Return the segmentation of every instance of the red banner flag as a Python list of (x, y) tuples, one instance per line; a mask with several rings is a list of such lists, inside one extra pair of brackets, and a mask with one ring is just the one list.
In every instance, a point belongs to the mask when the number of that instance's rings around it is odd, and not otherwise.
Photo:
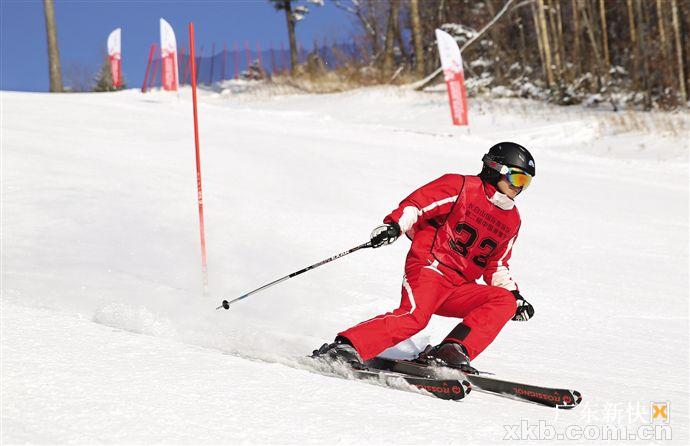
[(435, 30), (443, 72), (448, 92), (453, 124), (459, 126), (468, 125), (468, 118), (466, 94), (466, 90), (464, 82), (464, 74), (460, 50), (454, 38), (450, 35), (442, 30), (437, 29)]
[(177, 48), (175, 35), (173, 30), (168, 22), (161, 18), (160, 21), (161, 47), (161, 59), (162, 65), (161, 69), (162, 75), (162, 85), (165, 90), (177, 90), (178, 86), (178, 74)]
[(117, 28), (110, 33), (107, 40), (108, 54), (112, 80), (113, 84), (113, 87), (117, 88), (122, 85), (121, 56), (121, 28)]

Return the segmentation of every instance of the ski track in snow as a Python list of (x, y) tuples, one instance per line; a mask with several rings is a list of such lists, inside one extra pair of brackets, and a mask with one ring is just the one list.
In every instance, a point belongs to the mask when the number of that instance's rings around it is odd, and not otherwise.
[[(201, 92), (200, 131), (211, 297), (200, 296), (200, 269), (190, 92), (141, 94), (134, 90), (116, 93), (56, 95), (2, 92), (2, 443), (422, 443), (501, 442), (506, 431), (503, 426), (543, 420), (561, 430), (570, 425), (614, 425), (635, 429), (649, 420), (649, 401), (670, 401), (673, 439), (681, 443), (688, 438), (688, 139), (689, 114), (625, 114), (639, 124), (633, 131), (608, 124), (623, 118), (610, 112), (554, 107), (530, 101), (473, 99), (470, 103), (471, 128), (450, 128), (445, 94), (416, 93), (394, 88), (370, 88), (340, 94), (277, 96)], [(459, 404), (314, 373), (303, 357), (342, 329), (397, 306), (407, 239), (384, 249), (360, 251), (253, 296), (224, 311), (213, 310), (223, 298), (231, 298), (367, 240), (370, 229), (413, 189), (447, 172), (477, 173), (482, 155), (493, 142), (511, 139), (529, 146), (537, 160), (537, 176), (518, 204), (524, 222), (510, 268), (537, 313), (528, 323), (510, 323), (474, 364), (505, 379), (579, 389), (585, 400), (575, 411), (558, 411), (475, 393)], [(424, 331), (385, 354), (403, 358), (442, 338), (458, 321), (436, 316)]]

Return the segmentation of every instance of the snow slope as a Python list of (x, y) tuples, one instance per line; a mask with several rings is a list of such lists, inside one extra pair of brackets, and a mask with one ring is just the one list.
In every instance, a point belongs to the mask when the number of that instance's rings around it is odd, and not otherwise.
[[(55, 95), (2, 92), (2, 366), (2, 443), (449, 443), (502, 441), (508, 425), (545, 421), (560, 430), (572, 425), (635, 429), (649, 422), (650, 401), (670, 401), (673, 440), (688, 440), (688, 237), (688, 113), (620, 113), (553, 107), (530, 101), (474, 99), (470, 105), (471, 129), (450, 127), (445, 95), (381, 87), (331, 95), (254, 95), (251, 88), (242, 93), (204, 91), (200, 98), (201, 142), (211, 297), (202, 297), (190, 92), (141, 94), (134, 90), (116, 93)], [(318, 375), (305, 369), (303, 357), (342, 329), (397, 306), (407, 239), (384, 249), (359, 252), (255, 295), (225, 311), (213, 310), (223, 298), (231, 298), (365, 241), (371, 229), (411, 190), (447, 172), (476, 173), (487, 147), (507, 138), (529, 146), (537, 161), (537, 177), (518, 202), (524, 224), (513, 255), (512, 271), (537, 313), (529, 323), (510, 323), (474, 365), (514, 380), (577, 388), (586, 399), (576, 411), (560, 412), (476, 393), (459, 403), (442, 402), (422, 395)], [(443, 337), (458, 321), (438, 317), (417, 336), (387, 354), (405, 356)]]

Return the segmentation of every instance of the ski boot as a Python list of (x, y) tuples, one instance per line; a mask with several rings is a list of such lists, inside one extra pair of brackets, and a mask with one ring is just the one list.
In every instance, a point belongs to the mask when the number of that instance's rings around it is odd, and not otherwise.
[(465, 349), (461, 344), (452, 342), (443, 342), (433, 348), (430, 344), (421, 352), (415, 360), (417, 362), (431, 366), (436, 366), (453, 368), (458, 369), (464, 373), (471, 374), (479, 374), (478, 370), (470, 365), (470, 361), (467, 353)]
[(365, 370), (366, 368), (358, 352), (346, 338), (338, 336), (332, 344), (323, 344), (318, 350), (314, 350), (311, 357), (317, 359), (322, 359), (328, 362), (339, 363), (345, 364), (357, 370)]

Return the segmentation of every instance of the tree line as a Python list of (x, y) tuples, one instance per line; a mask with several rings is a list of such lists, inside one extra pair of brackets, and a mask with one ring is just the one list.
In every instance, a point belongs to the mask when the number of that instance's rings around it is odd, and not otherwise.
[[(463, 51), (466, 77), (477, 85), (512, 87), (518, 94), (529, 95), (533, 90), (524, 86), (534, 85), (551, 100), (564, 104), (581, 102), (587, 99), (612, 103), (629, 102), (648, 109), (655, 107), (670, 108), (687, 105), (690, 69), (686, 56), (690, 53), (690, 0), (330, 0), (338, 7), (350, 14), (358, 30), (353, 38), (364, 54), (368, 65), (377, 69), (383, 83), (402, 72), (419, 79), (437, 71), (439, 65), (434, 30), (440, 28), (454, 35), (461, 47), (471, 42)], [(298, 0), (273, 0), (281, 10), (291, 9)], [(496, 21), (477, 39), (478, 32), (492, 20)]]
[[(376, 80), (383, 83), (402, 82), (426, 78), (419, 86), (425, 86), (439, 78), (438, 59), (434, 30), (440, 28), (453, 35), (463, 50), (465, 74), (471, 89), (506, 87), (516, 95), (544, 98), (563, 104), (590, 102), (609, 102), (615, 108), (624, 103), (650, 109), (656, 107), (671, 108), (688, 106), (690, 35), (690, 0), (328, 0), (351, 16), (356, 30), (351, 37), (359, 58), (353, 62), (376, 73)], [(276, 9), (285, 13), (293, 72), (298, 67), (296, 29), (308, 13), (311, 6), (323, 6), (324, 0), (269, 0)], [(51, 91), (62, 91), (62, 86), (52, 0), (44, 0), (50, 67)]]

